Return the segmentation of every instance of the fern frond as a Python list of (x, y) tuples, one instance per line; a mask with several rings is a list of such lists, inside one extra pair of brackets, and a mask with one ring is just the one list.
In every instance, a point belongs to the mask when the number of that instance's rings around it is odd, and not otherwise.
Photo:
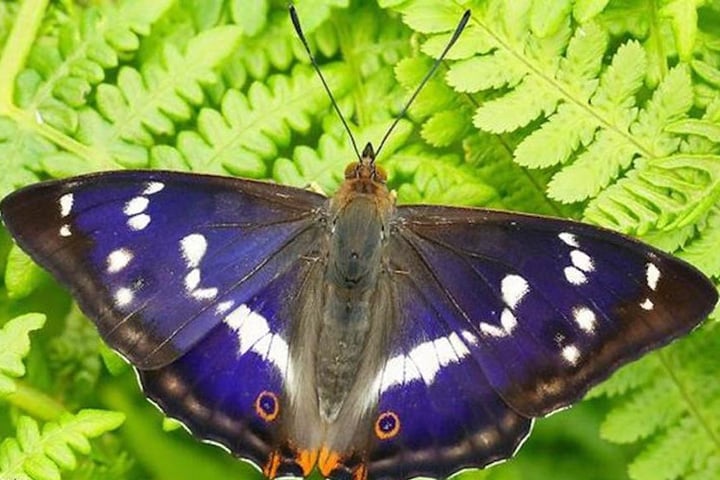
[(391, 160), (386, 165), (396, 178), (406, 180), (398, 189), (399, 198), (402, 202), (413, 203), (454, 204), (473, 205), (491, 205), (497, 201), (498, 193), (474, 173), (474, 169), (470, 165), (463, 163), (461, 158), (453, 154), (440, 154), (436, 152), (429, 151), (421, 145), (412, 144), (394, 153)]
[[(437, 147), (449, 146), (461, 141), (470, 133), (470, 120), (472, 116), (472, 105), (464, 101), (437, 77), (428, 82), (417, 98), (410, 110), (414, 120), (423, 122), (421, 133), (422, 138), (431, 145)], [(421, 57), (412, 57), (401, 60), (395, 67), (395, 73), (397, 80), (409, 91), (415, 90), (426, 73), (431, 67), (431, 62)]]
[[(585, 218), (625, 232), (646, 232), (661, 219), (654, 211), (661, 211), (667, 202), (659, 192), (633, 184), (633, 191), (635, 215), (614, 219), (612, 215), (600, 216), (597, 211), (608, 211), (608, 198), (625, 180), (621, 178), (647, 177), (644, 166), (663, 162), (663, 158), (685, 151), (698, 153), (667, 126), (687, 119), (693, 104), (693, 88), (688, 68), (682, 64), (664, 71), (646, 103), (639, 100), (645, 96), (644, 83), (649, 73), (648, 46), (632, 40), (621, 43), (608, 66), (602, 61), (610, 39), (604, 21), (594, 21), (572, 28), (570, 16), (574, 11), (563, 1), (544, 11), (538, 10), (533, 2), (511, 2), (495, 0), (473, 8), (472, 28), (486, 39), (478, 52), (452, 65), (447, 76), (448, 84), (459, 92), (476, 96), (480, 90), (496, 90), (475, 98), (481, 102), (474, 115), (474, 123), (478, 128), (491, 133), (518, 132), (522, 139), (515, 147), (514, 158), (518, 164), (533, 168), (560, 167), (546, 187), (552, 199), (567, 203), (591, 200)], [(411, 27), (426, 34), (451, 30), (462, 8), (439, 2), (409, 2), (397, 7)], [(662, 187), (686, 198), (698, 200), (691, 182)], [(661, 14), (667, 21), (688, 15), (686, 5), (666, 8)], [(709, 200), (687, 207), (697, 214), (686, 218), (696, 222), (712, 205)], [(603, 2), (583, 4), (584, 14), (592, 10), (598, 19), (606, 19)], [(667, 220), (656, 227), (667, 230), (688, 225)], [(627, 205), (627, 190), (613, 202)], [(713, 181), (709, 181), (703, 193), (713, 193)], [(442, 12), (429, 20), (429, 11)], [(677, 33), (684, 38), (691, 34), (686, 31)]]
[(30, 349), (29, 332), (42, 328), (45, 322), (45, 315), (35, 313), (20, 316), (8, 321), (0, 330), (0, 397), (11, 393), (16, 390), (13, 378), (18, 378), (25, 375), (25, 367), (22, 360), (28, 353)]
[(701, 237), (685, 246), (683, 250), (680, 254), (681, 257), (699, 268), (709, 277), (720, 277), (720, 255), (718, 255), (717, 248), (720, 243), (720, 206), (716, 204), (707, 216)]
[(720, 348), (716, 325), (709, 325), (690, 337), (617, 372), (625, 377), (634, 377), (634, 383), (628, 386), (626, 380), (619, 379), (622, 386), (618, 388), (616, 375), (596, 390), (609, 395), (622, 395), (622, 403), (608, 415), (601, 432), (606, 439), (623, 443), (646, 439), (646, 449), (630, 464), (629, 473), (634, 480), (672, 480), (682, 478), (713, 478), (720, 455), (720, 423), (715, 413), (720, 407), (720, 386), (716, 381), (717, 367), (713, 356), (701, 352), (713, 352)]
[(74, 415), (66, 414), (56, 421), (45, 424), (41, 431), (36, 421), (29, 417), (22, 416), (18, 421), (16, 438), (5, 439), (0, 446), (0, 480), (60, 480), (62, 470), (74, 470), (77, 466), (76, 452), (85, 455), (90, 454), (91, 446), (88, 439), (94, 438), (119, 427), (124, 422), (124, 415), (116, 412), (97, 410), (83, 410)]
[(622, 179), (602, 192), (585, 210), (585, 218), (589, 221), (611, 226), (622, 231), (633, 231), (642, 236), (652, 228), (668, 231), (685, 227), (700, 220), (720, 199), (720, 157), (712, 155), (697, 155), (677, 154), (669, 157), (645, 161)]
[(77, 107), (84, 105), (93, 86), (104, 80), (106, 69), (116, 68), (120, 57), (126, 57), (139, 48), (139, 35), (147, 35), (151, 26), (170, 5), (172, 1), (164, 0), (154, 2), (150, 5), (143, 1), (133, 0), (116, 4), (106, 3), (101, 9), (91, 8), (80, 12), (80, 18), (66, 18), (59, 28), (59, 35), (48, 36), (36, 42), (28, 60), (27, 68), (18, 77), (18, 105), (26, 111), (35, 112), (44, 122), (67, 133), (73, 133), (78, 126)]
[(99, 353), (100, 338), (93, 324), (82, 314), (74, 303), (72, 308), (66, 317), (61, 332), (48, 342), (47, 353), (47, 363), (53, 382), (55, 395), (63, 399), (66, 408), (72, 410), (76, 408), (92, 394), (98, 383), (102, 365)]
[(27, 297), (47, 276), (41, 268), (33, 262), (31, 258), (18, 247), (15, 244), (10, 250), (7, 260), (4, 277), (5, 285), (7, 289), (8, 297), (15, 300)]
[[(267, 175), (266, 160), (273, 159), (278, 155), (278, 146), (288, 145), (292, 131), (307, 131), (310, 126), (310, 115), (327, 112), (328, 100), (326, 94), (316, 86), (314, 73), (306, 68), (298, 68), (288, 77), (281, 75), (271, 77), (265, 84), (255, 83), (250, 86), (247, 95), (233, 89), (228, 90), (223, 99), (220, 111), (209, 108), (202, 109), (199, 114), (197, 131), (184, 131), (178, 135), (177, 150), (192, 170), (210, 172), (230, 172), (241, 176), (262, 177)], [(339, 97), (346, 92), (350, 84), (349, 74), (340, 66), (325, 66), (325, 75), (334, 86)]]
[(6, 169), (0, 177), (0, 196), (4, 197), (15, 189), (40, 180), (37, 172), (41, 170), (40, 159), (47, 155), (57, 151), (57, 147), (36, 132), (20, 126), (17, 122), (10, 118), (0, 116), (0, 156), (3, 160), (3, 168)]
[(204, 97), (202, 85), (218, 81), (213, 69), (235, 49), (240, 39), (241, 32), (237, 27), (225, 26), (205, 31), (191, 39), (183, 55), (170, 44), (163, 52), (161, 64), (153, 63), (145, 64), (141, 72), (126, 66), (119, 71), (117, 85), (101, 84), (97, 90), (97, 104), (100, 111), (115, 127), (115, 137), (137, 144), (148, 146), (152, 145), (154, 136), (174, 136), (174, 123), (187, 121), (192, 113), (192, 106), (202, 104)]

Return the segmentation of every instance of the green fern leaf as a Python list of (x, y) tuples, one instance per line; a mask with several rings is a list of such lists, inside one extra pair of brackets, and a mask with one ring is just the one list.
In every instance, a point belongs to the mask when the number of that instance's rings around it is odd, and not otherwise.
[[(106, 4), (103, 9), (89, 9), (82, 12), (80, 18), (63, 24), (58, 38), (49, 38), (35, 44), (28, 62), (28, 68), (18, 76), (19, 90), (18, 103), (25, 111), (36, 112), (46, 123), (67, 133), (73, 133), (79, 124), (75, 108), (85, 104), (92, 87), (104, 79), (106, 69), (117, 67), (120, 55), (127, 56), (139, 48), (138, 35), (148, 35), (150, 27), (171, 4), (169, 0), (156, 1), (149, 5), (145, 2), (134, 0), (115, 4)], [(106, 18), (113, 18), (110, 23)]]
[(205, 31), (190, 40), (183, 55), (170, 45), (164, 50), (161, 64), (150, 63), (144, 66), (142, 73), (128, 67), (122, 68), (118, 74), (117, 85), (101, 84), (97, 90), (97, 102), (100, 112), (116, 126), (115, 136), (123, 140), (142, 145), (150, 146), (153, 142), (153, 136), (174, 135), (174, 123), (187, 121), (192, 113), (191, 106), (201, 104), (204, 98), (201, 85), (213, 83), (218, 80), (212, 69), (230, 55), (240, 40), (241, 30), (232, 26), (224, 26)]
[(568, 0), (561, 0), (552, 2), (533, 2), (530, 12), (530, 30), (538, 37), (546, 37), (555, 33), (563, 27), (573, 7), (572, 2)]
[(586, 220), (603, 224), (624, 232), (643, 234), (652, 228), (656, 228), (668, 231), (686, 226), (699, 220), (720, 198), (720, 160), (717, 156), (690, 155), (678, 154), (673, 156), (645, 162), (627, 176), (602, 192), (588, 207), (585, 212)]
[(30, 349), (29, 332), (42, 328), (45, 322), (45, 316), (40, 314), (26, 314), (11, 320), (0, 329), (0, 397), (12, 393), (15, 389), (13, 378), (21, 377), (25, 375), (25, 367), (21, 361), (28, 353)]
[(702, 231), (702, 236), (685, 246), (680, 254), (681, 257), (700, 268), (708, 277), (720, 277), (720, 255), (717, 254), (717, 246), (720, 245), (720, 207), (716, 204), (709, 213)]
[[(565, 163), (580, 145), (586, 146), (591, 143), (598, 124), (597, 119), (589, 116), (577, 102), (561, 104), (555, 113), (537, 130), (525, 138), (515, 149), (515, 162), (533, 168), (542, 168), (561, 163)], [(594, 24), (588, 24), (579, 29), (570, 41), (566, 57), (562, 63), (558, 76), (567, 82), (568, 91), (572, 91), (574, 98), (585, 102), (595, 90), (598, 84), (595, 78), (600, 71), (602, 65), (601, 60), (606, 49), (608, 40), (606, 32)]]
[(255, 0), (251, 1), (243, 0), (234, 0), (230, 2), (230, 13), (234, 22), (243, 28), (243, 33), (249, 36), (254, 36), (265, 29), (267, 20), (269, 5), (267, 0)]
[(453, 204), (476, 205), (491, 205), (497, 200), (497, 192), (475, 175), (470, 167), (454, 155), (445, 155), (429, 152), (420, 145), (409, 145), (393, 154), (385, 165), (394, 178), (412, 179), (398, 187), (398, 197), (401, 202), (416, 203)]
[[(419, 95), (411, 108), (413, 119), (417, 121), (424, 121), (421, 131), (422, 138), (431, 145), (437, 147), (448, 146), (460, 141), (470, 133), (469, 125), (472, 112), (469, 105), (459, 100), (452, 90), (439, 79), (433, 79)], [(396, 79), (409, 91), (415, 90), (430, 67), (432, 63), (421, 57), (412, 57), (399, 61), (395, 68)]]
[[(716, 381), (716, 364), (712, 355), (697, 354), (701, 352), (712, 352), (720, 346), (715, 325), (708, 325), (698, 333), (642, 360), (646, 369), (650, 364), (654, 372), (648, 376), (646, 371), (625, 395), (623, 404), (610, 414), (601, 431), (603, 436), (614, 441), (625, 442), (648, 437), (647, 446), (629, 466), (629, 475), (635, 480), (675, 479), (696, 477), (701, 478), (715, 471), (720, 457), (720, 438), (716, 434), (720, 425), (717, 416), (713, 414), (720, 406), (720, 386)], [(632, 375), (637, 363), (620, 370), (625, 376)], [(605, 384), (612, 385), (616, 380), (615, 376)]]
[(91, 449), (88, 439), (97, 437), (120, 426), (124, 420), (124, 415), (120, 413), (100, 410), (83, 410), (75, 415), (65, 414), (55, 422), (48, 423), (40, 430), (37, 422), (29, 417), (19, 417), (17, 428), (17, 437), (5, 439), (0, 446), (0, 480), (61, 480), (61, 470), (73, 470), (78, 466), (75, 451), (85, 455), (89, 454)]
[(17, 246), (13, 246), (8, 256), (4, 279), (8, 294), (9, 299), (20, 299), (28, 296), (47, 277), (43, 270), (32, 261), (32, 259)]
[[(308, 131), (310, 114), (327, 111), (328, 99), (324, 92), (316, 87), (314, 73), (304, 68), (297, 68), (290, 77), (279, 75), (272, 78), (265, 84), (255, 83), (249, 88), (247, 96), (235, 90), (228, 90), (222, 102), (221, 111), (208, 108), (201, 110), (198, 119), (198, 131), (183, 132), (179, 135), (177, 149), (194, 171), (219, 172), (223, 171), (244, 176), (264, 178), (267, 174), (266, 159), (276, 159), (278, 146), (287, 145), (292, 131)], [(328, 66), (324, 69), (326, 77), (335, 87), (339, 97), (350, 87), (350, 78), (341, 67)]]
[(38, 159), (53, 152), (57, 152), (57, 147), (37, 133), (21, 127), (13, 120), (7, 117), (0, 117), (0, 158), (3, 158), (3, 168), (6, 169), (0, 177), (0, 196), (3, 197), (18, 188), (40, 180), (37, 171), (41, 170)]
[(603, 11), (611, 0), (577, 0), (573, 7), (573, 17), (581, 24), (585, 23)]

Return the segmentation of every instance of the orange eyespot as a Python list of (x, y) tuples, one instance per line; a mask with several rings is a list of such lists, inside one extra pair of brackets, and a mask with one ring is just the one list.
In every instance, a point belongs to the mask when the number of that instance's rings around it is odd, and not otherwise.
[(378, 438), (382, 440), (385, 440), (393, 438), (399, 433), (401, 426), (400, 420), (397, 414), (391, 411), (387, 411), (379, 415), (375, 425), (375, 433)]
[(278, 417), (280, 409), (279, 401), (277, 397), (273, 392), (265, 391), (259, 394), (255, 402), (255, 406), (256, 412), (260, 418), (267, 422), (272, 422)]

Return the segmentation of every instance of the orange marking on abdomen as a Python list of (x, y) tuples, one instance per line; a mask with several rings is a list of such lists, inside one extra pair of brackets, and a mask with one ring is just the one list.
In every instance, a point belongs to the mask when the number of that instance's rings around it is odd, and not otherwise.
[(323, 447), (320, 451), (318, 460), (317, 464), (320, 471), (324, 476), (329, 476), (334, 469), (339, 465), (340, 461), (340, 455), (338, 452), (334, 452), (325, 447)]
[(271, 479), (275, 478), (277, 474), (277, 471), (280, 465), (281, 461), (281, 456), (279, 452), (275, 451), (271, 453), (271, 454), (267, 463), (263, 469), (263, 474), (267, 477)]
[(303, 476), (309, 476), (318, 461), (319, 454), (318, 450), (301, 450), (296, 457), (296, 461), (303, 471)]
[(361, 464), (353, 473), (353, 480), (367, 480), (368, 474), (367, 467), (365, 464)]

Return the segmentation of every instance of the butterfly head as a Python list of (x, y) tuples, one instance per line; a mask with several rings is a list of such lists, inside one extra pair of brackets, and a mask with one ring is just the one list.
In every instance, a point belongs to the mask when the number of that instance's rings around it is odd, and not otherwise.
[(345, 180), (359, 179), (368, 180), (382, 184), (385, 184), (387, 179), (387, 174), (383, 169), (375, 164), (375, 152), (372, 144), (368, 142), (362, 152), (359, 162), (354, 162), (348, 165), (345, 170)]

